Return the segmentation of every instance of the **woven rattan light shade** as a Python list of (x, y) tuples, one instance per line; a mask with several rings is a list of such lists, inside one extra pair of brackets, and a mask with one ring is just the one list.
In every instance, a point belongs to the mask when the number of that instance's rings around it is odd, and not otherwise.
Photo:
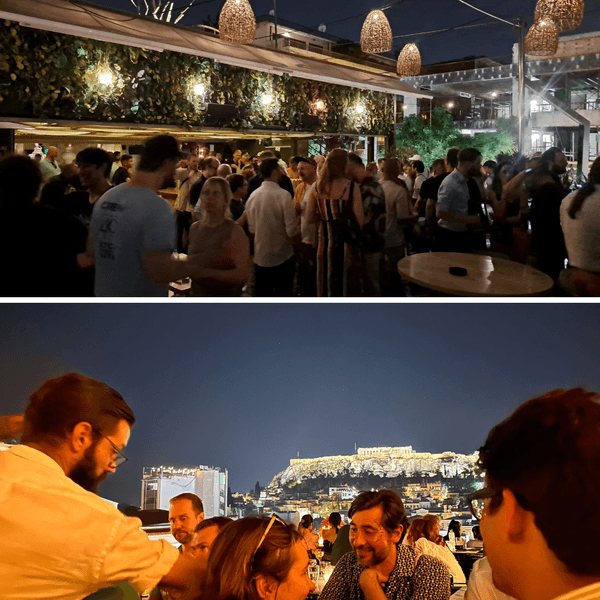
[(251, 43), (255, 39), (256, 23), (254, 14), (248, 0), (227, 0), (219, 16), (219, 33), (222, 40), (235, 44), (243, 45)]
[(366, 53), (381, 53), (390, 51), (392, 48), (392, 32), (388, 21), (384, 13), (380, 10), (373, 10), (367, 16), (363, 24), (361, 32), (361, 50)]
[(536, 23), (544, 19), (551, 19), (555, 21), (559, 33), (575, 30), (581, 25), (584, 13), (584, 0), (538, 0), (535, 11), (535, 21)]
[(546, 18), (535, 23), (530, 29), (525, 39), (525, 53), (534, 56), (542, 56), (547, 57), (556, 54), (558, 47), (558, 30), (556, 24), (550, 19)]
[(421, 60), (420, 53), (415, 44), (411, 43), (405, 45), (398, 57), (397, 64), (397, 72), (401, 77), (408, 76), (416, 76), (420, 74), (421, 66)]

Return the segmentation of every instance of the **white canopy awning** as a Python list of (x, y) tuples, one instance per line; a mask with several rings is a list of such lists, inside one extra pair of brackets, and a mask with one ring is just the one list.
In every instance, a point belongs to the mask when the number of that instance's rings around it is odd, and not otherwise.
[(186, 27), (163, 22), (153, 18), (107, 9), (88, 3), (64, 0), (2, 0), (0, 18), (17, 22), (23, 26), (161, 52), (172, 51), (214, 59), (222, 63), (280, 75), (285, 74), (295, 77), (362, 89), (410, 97), (431, 98), (430, 94), (424, 93), (405, 84), (394, 74), (376, 74), (359, 69), (298, 55), (251, 45), (237, 46), (223, 42), (218, 37)]

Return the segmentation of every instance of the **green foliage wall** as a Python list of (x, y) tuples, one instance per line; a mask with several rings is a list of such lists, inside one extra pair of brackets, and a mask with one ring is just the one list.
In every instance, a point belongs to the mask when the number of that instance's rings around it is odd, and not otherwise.
[[(0, 26), (0, 113), (7, 115), (133, 123), (166, 124), (192, 127), (204, 124), (201, 102), (231, 104), (242, 110), (242, 117), (227, 122), (224, 127), (241, 128), (261, 126), (291, 130), (304, 130), (298, 116), (309, 113), (319, 116), (320, 131), (331, 133), (389, 134), (393, 129), (393, 95), (284, 76), (278, 76), (222, 64), (209, 59), (173, 52), (157, 52), (22, 27), (6, 20)], [(112, 72), (112, 84), (100, 84), (97, 75), (103, 71)], [(270, 94), (274, 101), (267, 107), (259, 99), (264, 92)], [(198, 96), (192, 92), (194, 85), (204, 85), (205, 95)], [(315, 109), (317, 99), (324, 102), (324, 109)], [(356, 110), (357, 104), (365, 107), (361, 115)]]

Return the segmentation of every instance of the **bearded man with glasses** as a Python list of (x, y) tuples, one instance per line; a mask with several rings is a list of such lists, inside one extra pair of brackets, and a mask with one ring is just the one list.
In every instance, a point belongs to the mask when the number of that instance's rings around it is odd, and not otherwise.
[(486, 474), (486, 487), (469, 497), (474, 516), (481, 520), (481, 530), (494, 584), (501, 591), (519, 600), (600, 600), (600, 411), (600, 395), (580, 389), (556, 390), (526, 402), (504, 421), (492, 429), (479, 453), (479, 466)]
[(17, 600), (80, 600), (102, 589), (127, 581), (140, 593), (160, 583), (161, 587), (189, 592), (192, 598), (200, 588), (201, 562), (190, 554), (181, 554), (166, 541), (151, 542), (141, 528), (141, 520), (124, 515), (95, 493), (100, 483), (127, 460), (122, 451), (129, 441), (130, 430), (135, 421), (134, 413), (118, 392), (104, 383), (79, 374), (72, 373), (45, 382), (30, 398), (24, 414), (22, 443), (0, 453), (0, 532), (0, 579), (5, 597)]
[(391, 490), (381, 490), (377, 492), (362, 492), (352, 503), (348, 515), (352, 520), (350, 527), (350, 542), (354, 551), (346, 554), (340, 559), (321, 595), (319, 600), (447, 600), (450, 595), (450, 577), (447, 567), (439, 560), (431, 556), (419, 554), (414, 548), (401, 544), (408, 525), (404, 506), (399, 496)]

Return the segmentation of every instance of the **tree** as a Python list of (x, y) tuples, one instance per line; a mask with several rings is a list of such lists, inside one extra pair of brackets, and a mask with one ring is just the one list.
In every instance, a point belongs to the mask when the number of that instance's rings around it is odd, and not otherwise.
[(515, 149), (515, 134), (513, 124), (510, 120), (498, 119), (498, 132), (477, 134), (473, 137), (462, 135), (454, 123), (450, 114), (443, 108), (438, 107), (434, 111), (431, 124), (427, 123), (421, 118), (415, 115), (408, 116), (402, 125), (398, 126), (396, 132), (396, 149), (392, 154), (401, 158), (407, 158), (412, 155), (419, 154), (422, 158), (425, 165), (429, 168), (435, 159), (443, 158), (451, 147), (465, 148), (473, 147), (479, 150), (483, 156), (483, 161), (496, 160), (497, 154), (511, 154)]

